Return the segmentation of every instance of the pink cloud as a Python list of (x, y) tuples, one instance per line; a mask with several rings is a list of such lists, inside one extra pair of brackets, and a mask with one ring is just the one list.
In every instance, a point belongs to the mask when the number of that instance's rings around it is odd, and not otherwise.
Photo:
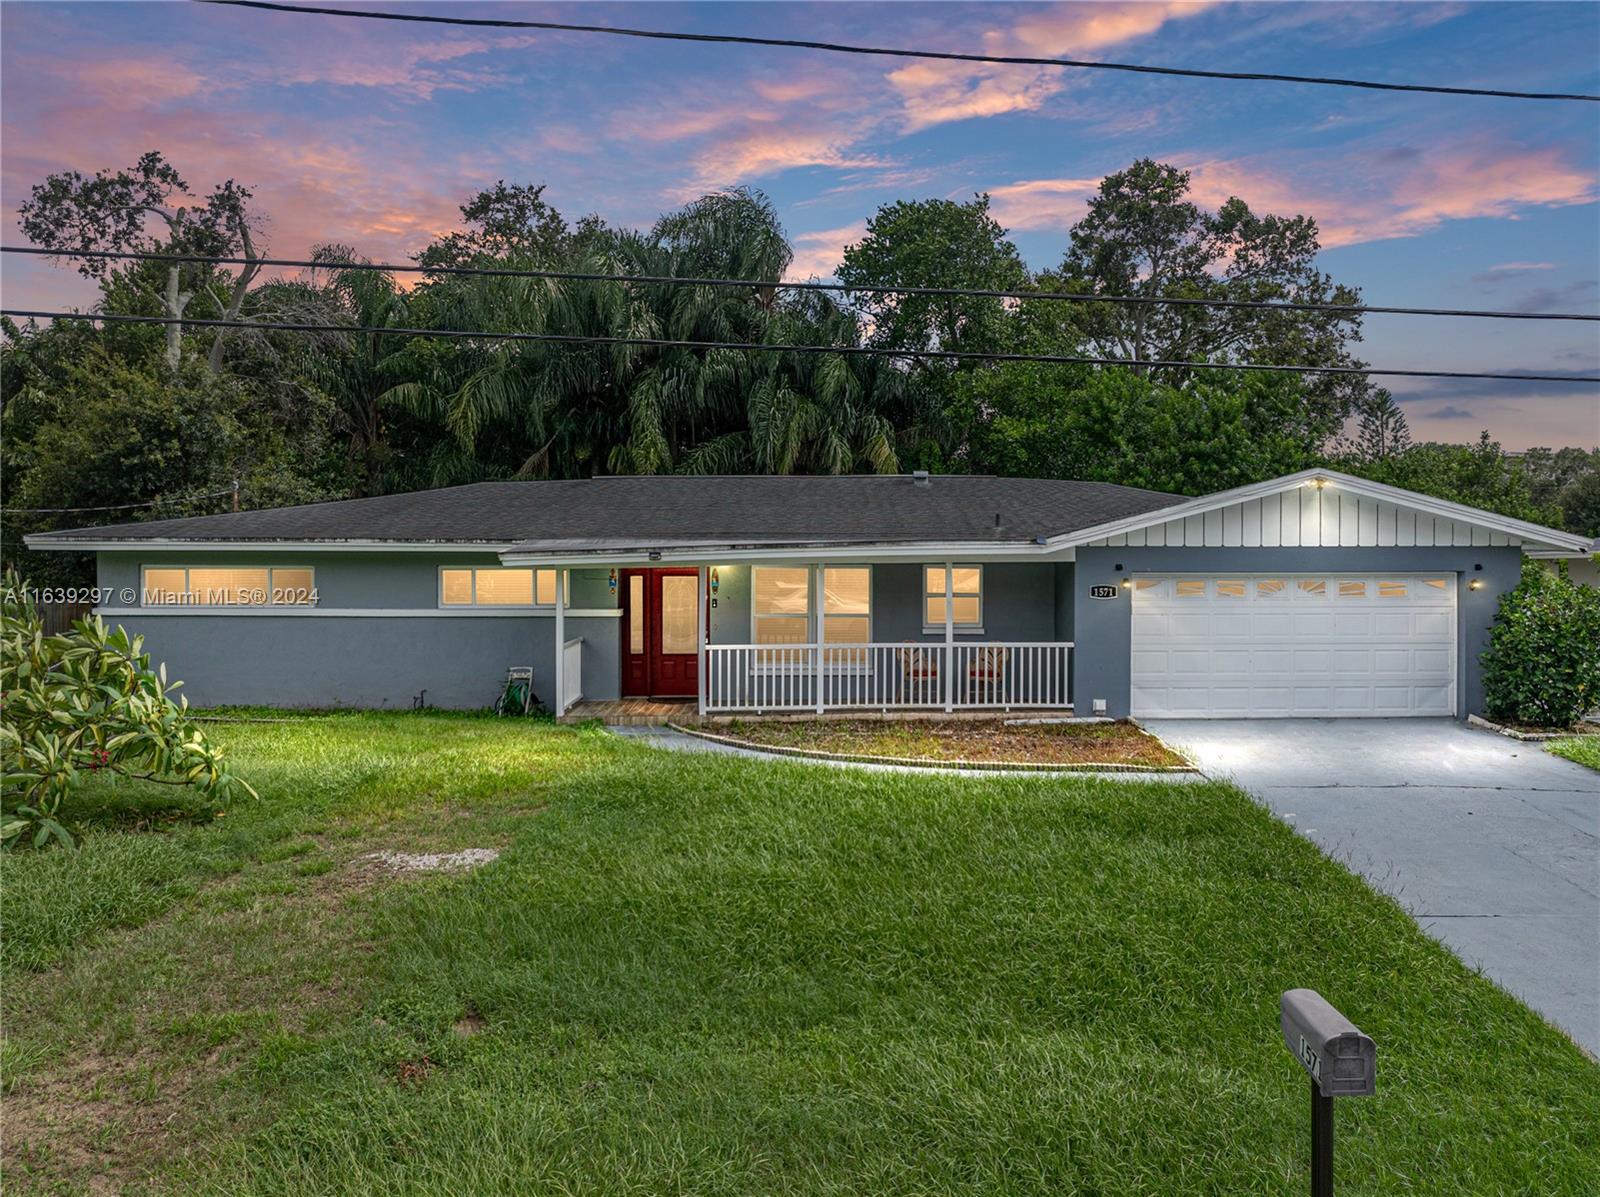
[(1194, 198), (1213, 207), (1236, 194), (1258, 210), (1282, 214), (1307, 213), (1317, 218), (1324, 248), (1415, 236), (1431, 231), (1446, 221), (1477, 218), (1513, 218), (1528, 208), (1569, 206), (1593, 202), (1600, 196), (1594, 175), (1568, 163), (1560, 148), (1480, 147), (1384, 153), (1360, 159), (1337, 179), (1293, 176), (1246, 162), (1201, 162), (1191, 166)]
[(990, 188), (992, 211), (996, 220), (1009, 229), (1018, 230), (1064, 229), (1075, 223), (1083, 214), (1088, 200), (1100, 186), (1099, 178), (1078, 179), (1064, 178), (1029, 180)]
[[(902, 99), (906, 129), (911, 131), (946, 122), (1037, 109), (1068, 85), (1072, 73), (1062, 68), (928, 61), (918, 62), (891, 72), (887, 77)], [(1005, 28), (991, 28), (982, 35), (983, 53), (1000, 56), (1049, 57), (1080, 57), (1154, 33), (1173, 20), (1187, 18), (1205, 10), (1210, 3), (1126, 2), (1105, 4), (1066, 4), (1030, 11)]]
[[(1235, 195), (1259, 213), (1315, 216), (1324, 249), (1425, 234), (1449, 220), (1480, 218), (1514, 219), (1527, 209), (1592, 203), (1600, 196), (1594, 176), (1569, 162), (1558, 148), (1477, 147), (1428, 151), (1393, 151), (1365, 155), (1335, 176), (1317, 165), (1299, 169), (1249, 160), (1192, 159), (1184, 154), (1164, 156), (1191, 172), (1191, 199), (1213, 210)], [(990, 188), (996, 219), (1011, 229), (1067, 229), (1082, 216), (1085, 204), (1099, 184), (1099, 179), (1046, 178), (1019, 181)], [(1537, 269), (1541, 263), (1511, 264), (1519, 269)]]
[(860, 241), (866, 234), (866, 221), (859, 221), (842, 227), (796, 234), (791, 238), (794, 248), (794, 258), (785, 276), (788, 281), (805, 281), (812, 278), (823, 279), (831, 278), (842, 259), (844, 249), (850, 244)]

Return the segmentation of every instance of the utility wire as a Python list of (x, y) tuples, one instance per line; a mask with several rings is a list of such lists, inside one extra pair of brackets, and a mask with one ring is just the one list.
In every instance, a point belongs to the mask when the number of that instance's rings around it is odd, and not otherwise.
[(432, 338), (718, 350), (879, 356), (917, 360), (1020, 362), (1063, 365), (1099, 365), (1151, 368), (1253, 371), (1324, 375), (1361, 375), (1571, 383), (1600, 383), (1600, 376), (1419, 370), (1354, 366), (1314, 366), (1167, 360), (1148, 360), (1085, 356), (913, 349), (883, 349), (866, 346), (839, 346), (752, 342), (704, 341), (621, 336), (368, 326), (301, 322), (258, 322), (240, 319), (193, 319), (123, 314), (57, 312), (5, 309), (0, 315), (14, 318), (93, 321), (297, 332), (383, 334)]
[(660, 40), (805, 49), (857, 55), (981, 63), (1102, 70), (1143, 74), (1229, 80), (1292, 83), (1388, 91), (1555, 101), (1600, 101), (1600, 94), (1554, 93), (1386, 82), (1335, 77), (1320, 77), (1276, 73), (1220, 71), (1050, 57), (1010, 56), (879, 47), (856, 44), (724, 34), (705, 34), (529, 20), (454, 17), (274, 3), (263, 0), (199, 0), (199, 2), (270, 11), (442, 25), (512, 29), (536, 29)]
[(770, 288), (784, 290), (910, 296), (987, 298), (1137, 305), (1199, 306), (1232, 309), (1326, 312), (1341, 315), (1387, 314), (1525, 320), (1600, 321), (1600, 315), (1567, 312), (1547, 313), (1503, 310), (1445, 309), (1358, 304), (1348, 305), (1292, 301), (1115, 295), (1054, 291), (1028, 291), (949, 287), (852, 285), (820, 282), (784, 282), (714, 277), (639, 275), (536, 269), (329, 261), (312, 259), (227, 257), (147, 251), (73, 250), (28, 246), (0, 246), (0, 252), (51, 257), (71, 257), (223, 265), (253, 265), (266, 268), (309, 268), (336, 272), (346, 270), (579, 281), (737, 288)]
[(82, 513), (104, 511), (112, 511), (151, 507), (164, 504), (183, 503), (208, 498), (234, 494), (237, 489), (236, 485), (225, 489), (187, 496), (163, 497), (143, 502), (98, 506), (51, 508), (27, 508), (7, 506), (0, 507), (0, 511), (11, 513), (48, 514)]

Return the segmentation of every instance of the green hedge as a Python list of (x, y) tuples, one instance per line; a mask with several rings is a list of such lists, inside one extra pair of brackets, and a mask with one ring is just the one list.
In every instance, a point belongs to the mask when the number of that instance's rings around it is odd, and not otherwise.
[(1600, 706), (1600, 590), (1572, 582), (1563, 563), (1558, 573), (1531, 561), (1525, 563), (1521, 584), (1502, 598), (1490, 638), (1490, 647), (1484, 655), (1486, 712), (1490, 717), (1532, 726), (1568, 727)]

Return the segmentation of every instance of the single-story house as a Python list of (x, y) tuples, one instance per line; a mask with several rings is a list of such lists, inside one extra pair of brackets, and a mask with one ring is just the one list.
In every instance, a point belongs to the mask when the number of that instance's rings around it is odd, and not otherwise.
[(1103, 483), (968, 476), (625, 476), (566, 481), (504, 481), (309, 505), (31, 535), (31, 548), (96, 553), (102, 617), (138, 632), (195, 704), (484, 708), (498, 695), (510, 667), (532, 667), (536, 694), (560, 713), (574, 704), (646, 696), (692, 701), (708, 716), (745, 712), (1056, 710), (1135, 717), (1464, 716), (1482, 709), (1481, 654), (1501, 596), (1517, 584), (1524, 553), (1582, 552), (1581, 537), (1319, 468), (1196, 499)]

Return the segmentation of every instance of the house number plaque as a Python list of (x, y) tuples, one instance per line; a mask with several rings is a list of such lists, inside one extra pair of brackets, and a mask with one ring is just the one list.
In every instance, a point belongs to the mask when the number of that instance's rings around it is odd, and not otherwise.
[(1092, 599), (1107, 600), (1115, 599), (1118, 595), (1120, 589), (1114, 585), (1094, 585), (1089, 588), (1089, 595)]

